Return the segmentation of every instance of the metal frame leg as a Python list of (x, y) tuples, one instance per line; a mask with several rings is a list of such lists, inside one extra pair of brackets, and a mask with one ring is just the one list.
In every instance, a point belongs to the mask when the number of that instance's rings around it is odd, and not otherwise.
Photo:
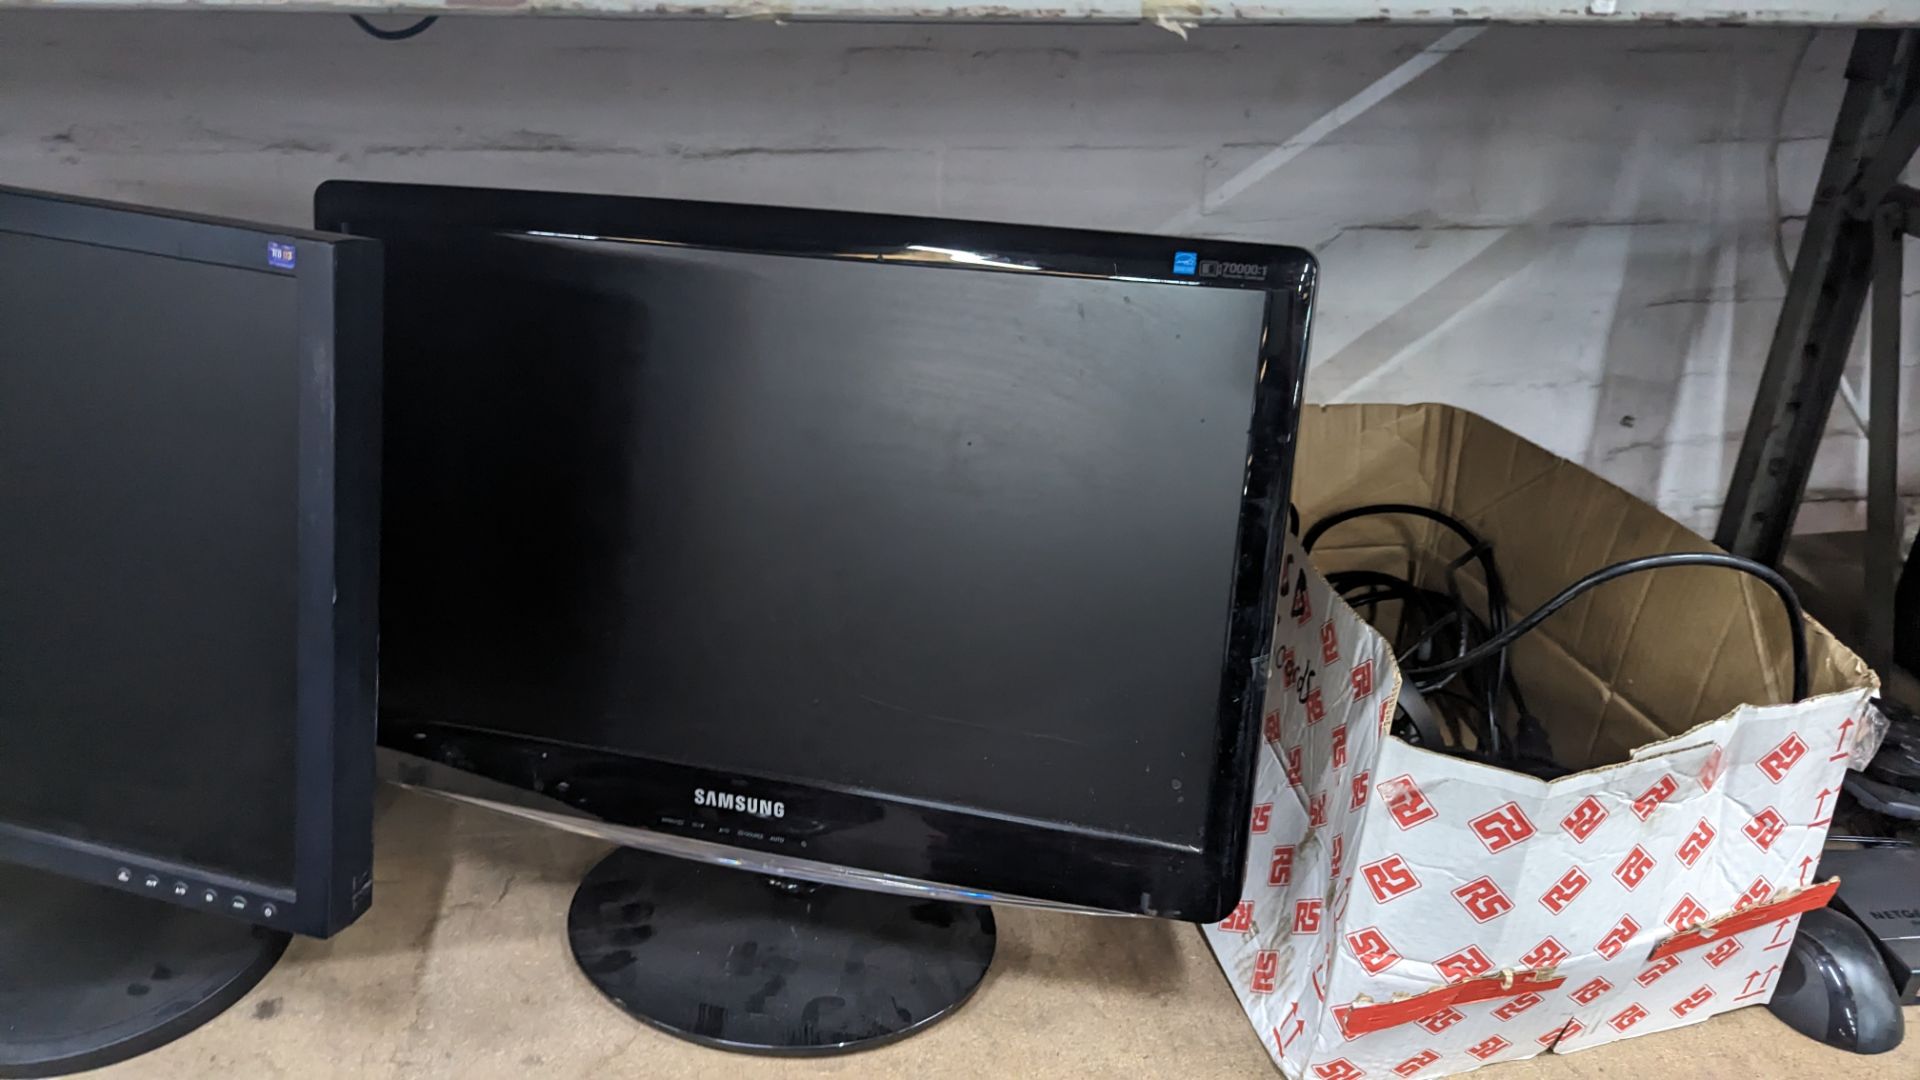
[(1901, 569), (1899, 544), (1902, 534), (1898, 480), (1901, 320), (1904, 250), (1910, 214), (1911, 189), (1901, 189), (1900, 197), (1890, 197), (1877, 208), (1872, 223), (1873, 267), (1870, 333), (1870, 398), (1868, 410), (1867, 520), (1863, 602), (1867, 624), (1861, 645), (1863, 657), (1875, 670), (1889, 671), (1894, 660), (1895, 600)]

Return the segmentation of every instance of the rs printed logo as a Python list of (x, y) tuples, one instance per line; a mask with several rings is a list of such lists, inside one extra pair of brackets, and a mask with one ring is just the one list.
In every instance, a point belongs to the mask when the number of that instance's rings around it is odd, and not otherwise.
[(1263, 738), (1270, 743), (1275, 743), (1281, 740), (1281, 718), (1278, 710), (1266, 714), (1263, 719)]
[(1330, 877), (1339, 878), (1342, 869), (1344, 852), (1344, 835), (1335, 835), (1330, 845), (1329, 872)]
[(1222, 931), (1243, 933), (1251, 931), (1253, 920), (1253, 905), (1251, 901), (1244, 900), (1239, 902), (1227, 918), (1218, 925)]
[(1315, 933), (1319, 930), (1324, 900), (1320, 898), (1313, 898), (1296, 901), (1292, 926), (1292, 933), (1297, 934)]
[(1496, 1035), (1488, 1038), (1468, 1048), (1468, 1053), (1484, 1061), (1508, 1048), (1511, 1044), (1508, 1040)]
[(1655, 860), (1640, 846), (1636, 844), (1614, 870), (1612, 875), (1630, 892), (1638, 887), (1655, 864)]
[(1469, 827), (1490, 853), (1499, 853), (1535, 835), (1536, 830), (1531, 822), (1517, 804), (1511, 801), (1492, 811), (1470, 820)]
[(1437, 812), (1409, 775), (1403, 775), (1383, 782), (1379, 785), (1379, 790), (1397, 826), (1403, 831), (1437, 817)]
[(1676, 779), (1670, 774), (1665, 776), (1635, 799), (1632, 807), (1634, 814), (1643, 821), (1650, 817), (1660, 804), (1670, 798), (1677, 791), (1678, 785)]
[(1522, 957), (1520, 963), (1525, 968), (1539, 970), (1554, 967), (1570, 955), (1570, 951), (1553, 937), (1548, 936)]
[(1296, 746), (1284, 750), (1284, 761), (1286, 777), (1290, 786), (1295, 787), (1301, 787), (1303, 783), (1302, 762), (1302, 747)]
[(1711, 1000), (1715, 995), (1711, 988), (1703, 985), (1672, 1007), (1671, 1011), (1677, 1017), (1683, 1018)]
[(1763, 852), (1769, 851), (1787, 827), (1787, 823), (1781, 814), (1772, 807), (1767, 807), (1758, 813), (1741, 831)]
[(1308, 802), (1309, 824), (1313, 827), (1324, 826), (1327, 822), (1327, 794), (1323, 792), (1309, 796)]
[(1667, 916), (1665, 922), (1676, 934), (1691, 929), (1705, 921), (1710, 912), (1689, 894), (1685, 894)]
[(1596, 946), (1596, 951), (1608, 959), (1616, 958), (1640, 928), (1638, 923), (1630, 916), (1623, 916), (1619, 921)]
[(1452, 891), (1453, 896), (1476, 922), (1486, 923), (1505, 914), (1513, 908), (1513, 903), (1491, 878), (1483, 876)]
[(1703, 958), (1711, 967), (1718, 968), (1734, 957), (1743, 948), (1740, 942), (1735, 938), (1728, 938), (1704, 954)]
[(1712, 826), (1702, 818), (1693, 830), (1682, 843), (1676, 853), (1678, 859), (1690, 869), (1710, 845), (1716, 834)]
[(1561, 823), (1562, 828), (1579, 843), (1583, 843), (1609, 815), (1602, 804), (1595, 797), (1589, 796), (1579, 802)]
[(1361, 867), (1360, 872), (1375, 900), (1380, 903), (1386, 903), (1420, 888), (1420, 883), (1401, 857), (1397, 854)]
[(1472, 945), (1437, 961), (1436, 966), (1442, 976), (1449, 983), (1456, 983), (1477, 977), (1492, 970), (1492, 962), (1480, 948)]
[(1321, 692), (1319, 688), (1314, 688), (1305, 697), (1303, 704), (1309, 725), (1316, 724), (1325, 718), (1325, 710)]
[(1777, 746), (1759, 759), (1757, 766), (1774, 784), (1780, 783), (1806, 754), (1809, 748), (1797, 733), (1790, 735)]
[(1337, 769), (1345, 766), (1347, 761), (1347, 729), (1344, 724), (1333, 729), (1331, 736), (1331, 757), (1333, 767)]
[(1356, 697), (1364, 697), (1372, 693), (1373, 685), (1373, 679), (1374, 669), (1372, 660), (1368, 659), (1353, 668), (1350, 673), (1350, 684)]
[(1369, 975), (1377, 975), (1398, 961), (1400, 957), (1377, 927), (1367, 927), (1348, 934), (1346, 940), (1356, 959)]
[(1410, 1078), (1422, 1069), (1438, 1061), (1440, 1057), (1438, 1052), (1429, 1048), (1407, 1059), (1394, 1067), (1393, 1072), (1404, 1078)]
[(1283, 689), (1293, 689), (1300, 673), (1294, 652), (1291, 647), (1283, 647), (1280, 652)]
[(1564, 1027), (1551, 1029), (1539, 1037), (1536, 1041), (1542, 1045), (1551, 1048), (1558, 1042), (1571, 1039), (1584, 1030), (1584, 1026), (1577, 1020), (1569, 1020)]
[(1543, 1000), (1538, 993), (1526, 993), (1510, 999), (1491, 1013), (1494, 1017), (1503, 1023), (1540, 1004)]
[(1352, 779), (1350, 787), (1350, 810), (1357, 810), (1365, 804), (1367, 797), (1370, 773), (1364, 769)]
[(1273, 847), (1270, 861), (1268, 879), (1268, 885), (1277, 887), (1289, 885), (1291, 881), (1295, 849), (1291, 844)]
[(1597, 977), (1575, 990), (1570, 995), (1571, 999), (1581, 1006), (1586, 1006), (1590, 1005), (1612, 989), (1612, 984), (1604, 978)]
[(1337, 662), (1340, 656), (1335, 626), (1332, 620), (1328, 619), (1324, 622), (1320, 632), (1323, 663), (1330, 664)]
[(1762, 876), (1755, 879), (1746, 891), (1735, 903), (1733, 910), (1737, 911), (1763, 903), (1771, 896), (1773, 889), (1769, 882)]
[(1254, 806), (1252, 810), (1250, 832), (1254, 834), (1264, 834), (1269, 830), (1273, 803), (1262, 803)]
[(1455, 1009), (1448, 1007), (1415, 1021), (1422, 1027), (1434, 1034), (1439, 1034), (1465, 1018), (1463, 1013)]
[(1618, 1031), (1624, 1032), (1648, 1016), (1646, 1011), (1640, 1004), (1636, 1003), (1630, 1005), (1608, 1021), (1609, 1025)]
[(1279, 967), (1279, 954), (1277, 950), (1261, 950), (1256, 953), (1254, 969), (1249, 985), (1249, 992), (1256, 994), (1269, 994), (1274, 991)]
[(1564, 911), (1587, 887), (1591, 882), (1590, 877), (1578, 866), (1570, 868), (1539, 900), (1551, 912), (1557, 915)]
[(1342, 1058), (1323, 1064), (1314, 1066), (1311, 1071), (1321, 1080), (1361, 1080), (1366, 1074), (1347, 1059)]
[(1636, 977), (1635, 981), (1642, 987), (1649, 987), (1660, 978), (1680, 965), (1682, 959), (1676, 954), (1670, 954), (1655, 962)]

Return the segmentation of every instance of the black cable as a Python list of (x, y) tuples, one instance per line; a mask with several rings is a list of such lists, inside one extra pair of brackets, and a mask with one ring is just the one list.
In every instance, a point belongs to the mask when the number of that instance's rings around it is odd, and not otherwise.
[(414, 37), (424, 32), (438, 21), (439, 16), (427, 16), (408, 26), (394, 30), (388, 30), (377, 27), (361, 15), (353, 14), (349, 17), (362, 30), (371, 36), (382, 41), (392, 42), (403, 41)]
[(1743, 571), (1761, 580), (1777, 594), (1788, 614), (1793, 671), (1792, 698), (1796, 702), (1808, 696), (1809, 665), (1802, 607), (1790, 584), (1776, 571), (1758, 562), (1718, 552), (1689, 552), (1647, 556), (1610, 565), (1585, 576), (1512, 625), (1459, 656), (1422, 669), (1405, 671), (1409, 677), (1431, 677), (1472, 666), (1501, 652), (1585, 592), (1601, 584), (1641, 571), (1684, 566), (1710, 566)]

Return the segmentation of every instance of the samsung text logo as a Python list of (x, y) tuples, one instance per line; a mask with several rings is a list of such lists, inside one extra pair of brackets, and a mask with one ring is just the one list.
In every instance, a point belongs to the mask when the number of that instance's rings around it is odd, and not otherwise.
[(783, 818), (785, 813), (784, 802), (739, 795), (728, 792), (719, 792), (704, 788), (695, 788), (694, 793), (695, 806), (714, 808), (749, 814), (760, 817)]

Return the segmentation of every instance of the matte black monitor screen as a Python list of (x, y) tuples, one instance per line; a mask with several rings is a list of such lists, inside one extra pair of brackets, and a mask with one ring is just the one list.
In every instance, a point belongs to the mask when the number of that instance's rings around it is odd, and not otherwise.
[[(0, 857), (314, 934), (351, 920), (355, 879), (367, 871), (371, 779), (342, 769), (343, 760), (371, 773), (374, 565), (377, 398), (378, 259), (373, 245), (0, 190)], [(363, 441), (336, 470), (330, 416)], [(350, 301), (360, 336), (340, 350), (335, 304)], [(343, 405), (336, 398), (335, 376), (362, 396)]]
[(1312, 264), (1298, 251), (806, 211), (332, 184), (321, 195), (322, 224), (383, 239), (389, 259), (383, 713), (390, 731), (445, 736), (444, 726), (569, 748), (552, 775), (586, 807), (630, 823), (886, 872), (1108, 908), (1210, 918), (1236, 881), (1258, 699), (1253, 667), (1270, 640), (1271, 549), (1284, 494)]

